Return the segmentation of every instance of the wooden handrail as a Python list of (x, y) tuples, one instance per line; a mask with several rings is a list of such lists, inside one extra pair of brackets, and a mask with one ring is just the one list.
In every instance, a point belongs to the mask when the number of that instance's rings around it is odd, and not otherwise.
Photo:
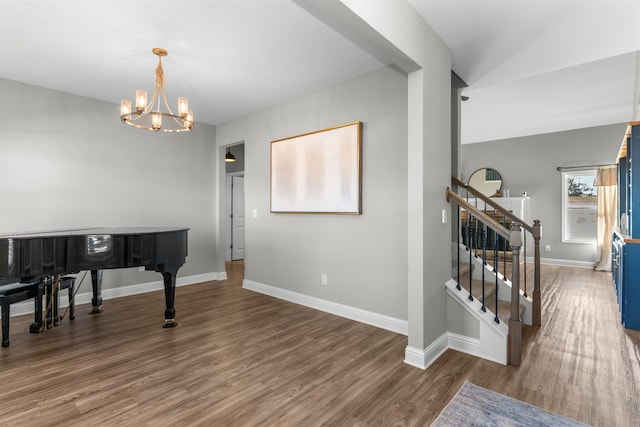
[[(514, 267), (512, 272), (511, 287), (511, 305), (510, 316), (508, 325), (507, 348), (508, 363), (514, 366), (520, 366), (521, 362), (522, 348), (522, 321), (519, 310), (520, 300), (520, 270), (519, 266), (520, 251), (522, 244), (521, 221), (514, 221), (512, 225), (511, 230), (496, 221), (482, 210), (475, 207), (449, 187), (447, 187), (445, 195), (448, 202), (454, 201), (461, 208), (466, 210), (479, 221), (492, 229), (497, 234), (508, 240), (512, 251), (512, 264)], [(484, 306), (484, 289), (483, 291), (483, 308)], [(483, 287), (484, 285), (484, 274), (483, 276)], [(453, 183), (457, 184), (453, 179)]]
[(464, 183), (458, 179), (452, 176), (451, 181), (458, 186), (470, 191), (473, 195), (492, 207), (497, 211), (501, 213), (512, 222), (516, 222), (521, 224), (523, 228), (533, 234), (533, 227), (525, 222), (514, 214), (506, 209), (490, 198), (479, 192), (475, 188)]
[[(493, 200), (480, 193), (474, 188), (464, 183), (460, 180), (452, 176), (451, 179), (452, 183), (471, 192), (475, 196), (491, 206), (498, 212), (502, 213), (505, 217), (515, 223), (519, 223), (524, 229), (532, 234), (534, 241), (534, 285), (532, 315), (532, 323), (537, 326), (541, 326), (541, 294), (540, 271), (540, 252), (541, 224), (539, 220), (534, 220), (533, 226), (528, 224), (509, 211), (505, 209)], [(460, 197), (455, 200), (464, 199)], [(466, 205), (471, 205), (467, 201)]]
[[(520, 271), (519, 265), (520, 251), (522, 247), (521, 234), (521, 228), (533, 235), (534, 243), (534, 289), (532, 297), (532, 325), (541, 326), (541, 297), (540, 274), (540, 254), (541, 224), (539, 220), (534, 220), (532, 225), (526, 223), (520, 218), (477, 190), (452, 176), (451, 181), (455, 187), (465, 189), (479, 199), (490, 206), (497, 212), (502, 213), (506, 219), (512, 222), (511, 231), (496, 221), (483, 210), (476, 207), (450, 188), (446, 187), (446, 200), (455, 202), (460, 207), (466, 210), (478, 220), (491, 228), (498, 234), (509, 241), (512, 249), (513, 264), (511, 294), (511, 313), (509, 323), (508, 348), (508, 364), (519, 366), (521, 362), (522, 346), (522, 320), (519, 315)], [(526, 295), (526, 270), (525, 272), (525, 297)]]
[(455, 177), (452, 176), (451, 178), (452, 182), (453, 183), (460, 187), (465, 188), (468, 186), (463, 182)]
[(451, 201), (452, 198), (458, 205), (471, 213), (481, 222), (495, 230), (498, 234), (508, 240), (510, 237), (510, 230), (492, 218), (483, 211), (475, 207), (469, 203), (462, 197), (448, 187), (447, 186), (445, 195), (447, 201)]

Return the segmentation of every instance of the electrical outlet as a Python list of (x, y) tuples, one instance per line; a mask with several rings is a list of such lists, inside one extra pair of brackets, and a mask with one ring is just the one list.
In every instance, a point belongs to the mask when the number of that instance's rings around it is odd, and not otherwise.
[(546, 252), (550, 252), (551, 250), (551, 245), (545, 245), (545, 250)]
[(327, 275), (326, 274), (322, 274), (321, 277), (321, 284), (323, 285), (327, 285), (328, 281)]

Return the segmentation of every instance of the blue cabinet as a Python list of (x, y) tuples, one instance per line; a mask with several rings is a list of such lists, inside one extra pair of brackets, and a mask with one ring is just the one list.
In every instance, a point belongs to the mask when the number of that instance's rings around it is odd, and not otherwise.
[(612, 272), (616, 290), (618, 307), (621, 314), (621, 322), (625, 328), (640, 330), (640, 241), (630, 239), (620, 233), (616, 230), (613, 234), (612, 253)]
[[(630, 123), (618, 157), (618, 222), (622, 228), (614, 228), (612, 243), (612, 271), (622, 323), (625, 328), (640, 330), (640, 122)], [(636, 166), (634, 168), (634, 153)]]

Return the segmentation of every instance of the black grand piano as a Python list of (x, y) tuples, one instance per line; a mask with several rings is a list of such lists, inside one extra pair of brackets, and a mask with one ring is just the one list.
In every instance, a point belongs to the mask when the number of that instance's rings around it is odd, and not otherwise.
[(101, 295), (103, 270), (144, 266), (145, 270), (153, 270), (161, 273), (163, 277), (166, 303), (164, 328), (176, 327), (174, 303), (176, 278), (178, 270), (185, 262), (187, 254), (187, 238), (188, 228), (160, 227), (110, 227), (0, 234), (0, 280), (11, 279), (32, 281), (90, 270), (93, 290), (92, 312), (96, 313), (101, 311), (102, 299)]

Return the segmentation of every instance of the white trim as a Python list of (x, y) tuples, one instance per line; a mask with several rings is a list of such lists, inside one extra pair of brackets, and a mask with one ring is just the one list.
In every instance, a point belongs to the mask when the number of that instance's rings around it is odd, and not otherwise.
[[(164, 289), (164, 281), (156, 281), (117, 287), (107, 289), (103, 289), (102, 294), (103, 301), (127, 296), (156, 291)], [(226, 272), (212, 272), (203, 274), (184, 277), (178, 277), (176, 280), (176, 287), (180, 287), (210, 281), (226, 280)], [(34, 309), (34, 305), (33, 301), (25, 301), (11, 305), (10, 311), (11, 317), (16, 316), (33, 313)], [(75, 294), (75, 305), (91, 303), (93, 295), (91, 289), (89, 291)], [(60, 299), (60, 306), (65, 308), (68, 304), (68, 298), (64, 297)], [(76, 287), (80, 282), (81, 274), (77, 274)], [(89, 274), (87, 274), (88, 282), (90, 287), (91, 279)]]
[[(502, 322), (498, 324), (493, 321), (495, 315), (489, 311), (482, 311), (481, 309), (482, 305), (478, 299), (474, 298), (473, 302), (462, 295), (464, 293), (456, 288), (457, 283), (454, 279), (450, 279), (445, 285), (447, 294), (453, 297), (458, 304), (466, 308), (469, 313), (478, 321), (487, 323), (496, 333), (506, 336), (508, 333), (508, 326)], [(468, 295), (468, 291), (464, 292)]]
[(449, 348), (462, 352), (469, 354), (475, 355), (477, 353), (477, 349), (480, 345), (480, 340), (476, 338), (466, 336), (450, 332), (448, 332), (448, 338)]
[[(541, 264), (562, 266), (584, 268), (590, 268), (590, 269), (594, 268), (596, 261), (591, 261), (569, 260), (563, 259), (545, 258), (541, 258), (540, 261)], [(527, 257), (527, 263), (533, 263), (534, 261), (533, 257)]]
[(243, 288), (312, 308), (370, 325), (404, 335), (408, 335), (408, 321), (392, 317), (350, 306), (295, 292), (245, 279), (243, 282)]
[(483, 350), (480, 340), (457, 334), (448, 332), (448, 343), (450, 349), (458, 351), (477, 357), (487, 360), (505, 365), (507, 365), (506, 355), (507, 357), (506, 338), (505, 336), (504, 349), (504, 357), (502, 357), (503, 350), (499, 350), (501, 357), (497, 357)]
[(409, 365), (425, 370), (433, 363), (449, 348), (448, 337), (446, 332), (432, 342), (426, 349), (422, 350), (409, 346), (405, 347), (405, 358), (404, 362)]
[[(591, 239), (582, 240), (582, 239), (569, 236), (569, 211), (570, 209), (568, 205), (568, 181), (570, 177), (581, 176), (593, 176), (595, 181), (597, 173), (597, 168), (593, 167), (587, 167), (583, 168), (577, 168), (570, 171), (564, 171), (561, 173), (562, 177), (562, 200), (561, 207), (562, 211), (561, 234), (561, 243), (578, 244), (590, 244), (595, 246), (597, 242), (596, 235)], [(592, 209), (597, 210), (597, 200), (593, 204)], [(597, 195), (597, 187), (595, 187)]]
[(508, 326), (503, 322), (496, 324), (493, 319), (495, 315), (487, 311), (481, 311), (482, 304), (476, 299), (472, 301), (464, 297), (462, 292), (457, 289), (455, 280), (451, 279), (445, 284), (447, 295), (451, 299), (465, 309), (466, 313), (475, 318), (479, 326), (479, 338), (474, 338), (460, 335), (455, 333), (447, 332), (448, 342), (448, 348), (463, 352), (474, 356), (506, 365), (507, 363), (507, 344)]
[[(496, 357), (492, 354), (488, 354), (482, 349), (482, 345), (479, 339), (469, 337), (449, 332), (447, 332), (442, 335), (428, 347), (423, 350), (408, 346), (405, 349), (405, 358), (404, 363), (417, 368), (425, 370), (432, 364), (448, 349), (459, 351), (470, 355), (501, 364), (506, 365), (506, 341), (504, 344), (504, 353), (504, 357)], [(499, 353), (503, 352), (499, 349)]]

